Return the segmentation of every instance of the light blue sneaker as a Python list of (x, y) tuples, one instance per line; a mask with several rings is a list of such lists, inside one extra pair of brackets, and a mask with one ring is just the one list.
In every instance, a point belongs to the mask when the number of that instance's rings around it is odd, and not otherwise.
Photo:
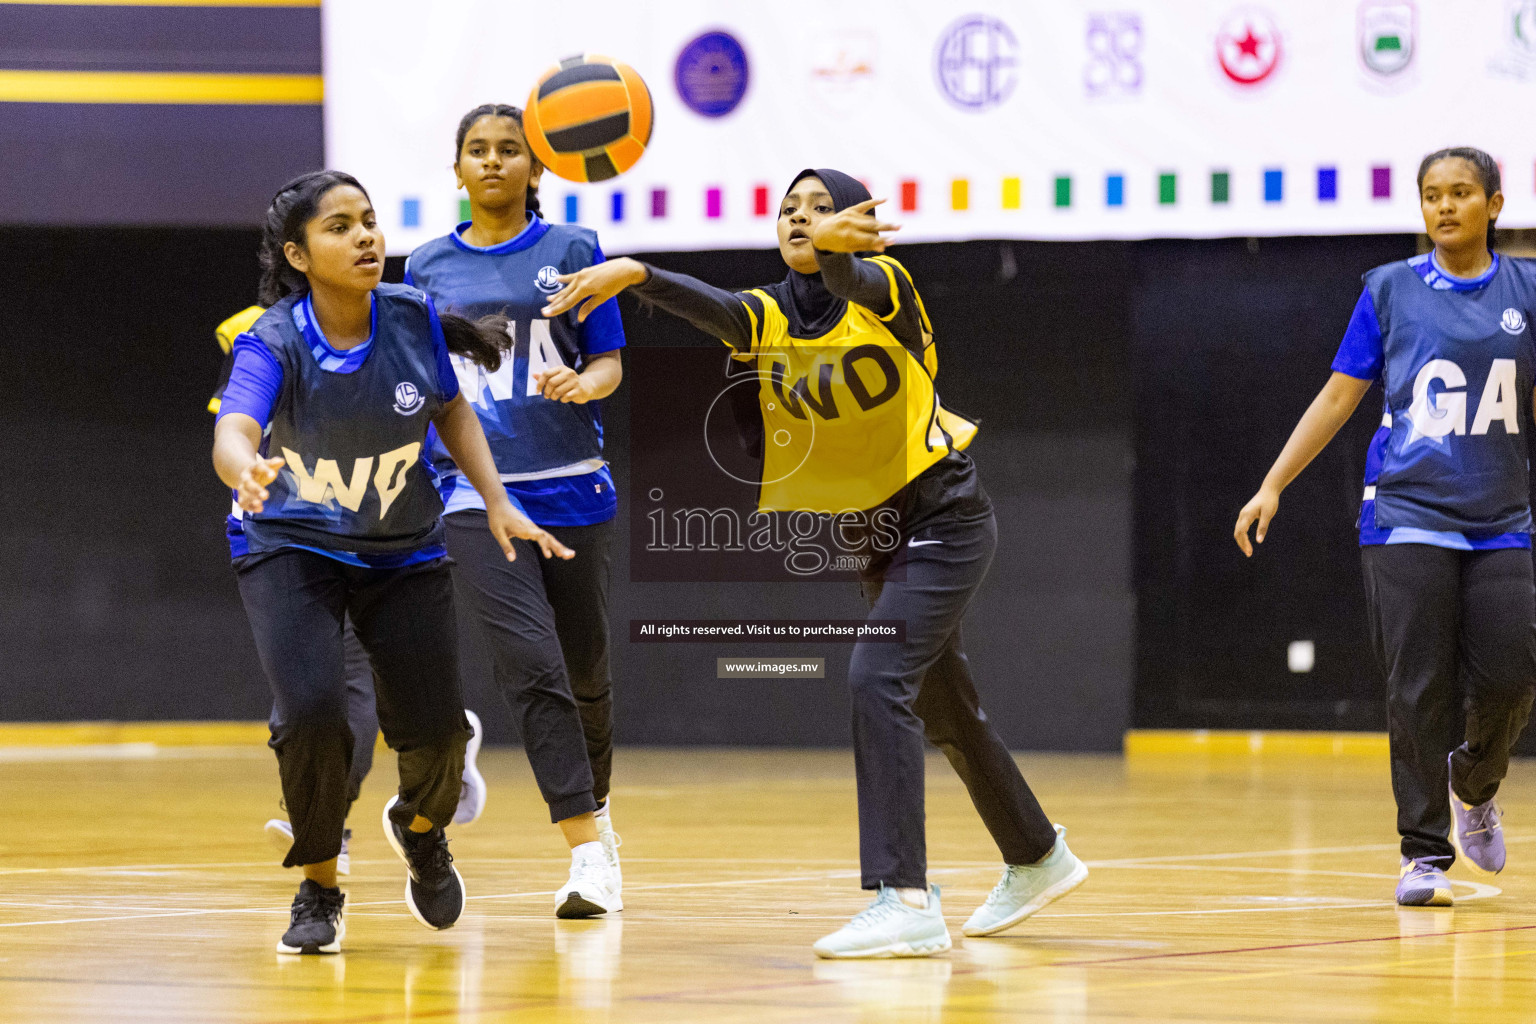
[(1056, 824), (1057, 839), (1050, 852), (1037, 863), (1025, 865), (1005, 865), (1002, 876), (984, 903), (972, 914), (963, 927), (963, 934), (969, 937), (991, 935), (1009, 928), (1080, 886), (1088, 878), (1088, 868), (1069, 849), (1064, 841), (1065, 827)]
[(1401, 906), (1424, 906), (1439, 907), (1452, 906), (1454, 902), (1453, 890), (1444, 873), (1442, 862), (1450, 858), (1428, 857), (1413, 859), (1402, 857), (1400, 879), (1396, 888), (1396, 902)]
[(1501, 820), (1501, 812), (1494, 798), (1477, 805), (1466, 804), (1456, 794), (1453, 787), (1449, 791), (1449, 801), (1453, 816), (1450, 838), (1457, 854), (1473, 871), (1486, 875), (1497, 875), (1506, 865), (1506, 849)]
[(950, 950), (952, 943), (942, 915), (939, 886), (930, 886), (927, 909), (918, 909), (905, 904), (893, 889), (882, 886), (869, 906), (841, 929), (818, 940), (812, 948), (819, 957), (831, 959), (921, 957)]

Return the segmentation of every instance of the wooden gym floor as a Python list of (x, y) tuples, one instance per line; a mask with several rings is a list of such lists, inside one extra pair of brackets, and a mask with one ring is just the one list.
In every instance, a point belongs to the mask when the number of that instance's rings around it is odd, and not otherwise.
[(1536, 995), (1536, 764), (1518, 763), (1505, 791), (1512, 868), (1493, 881), (1456, 872), (1456, 908), (1403, 910), (1391, 902), (1397, 861), (1387, 769), (1381, 757), (1024, 756), (1022, 766), (1093, 872), (1084, 888), (1003, 937), (962, 941), (958, 926), (996, 880), (995, 853), (954, 777), (939, 759), (930, 763), (930, 860), (956, 944), (950, 954), (927, 960), (818, 963), (809, 944), (861, 908), (850, 753), (621, 750), (614, 818), (623, 839), (627, 910), (610, 921), (557, 922), (551, 900), (568, 862), (518, 749), (488, 749), (481, 757), (492, 795), (485, 818), (453, 837), (471, 903), (456, 929), (433, 934), (412, 921), (402, 903), (403, 872), (378, 831), (394, 760), (381, 755), (356, 814), (346, 953), (337, 957), (284, 958), (273, 952), (298, 877), (277, 867), (260, 825), (277, 811), (275, 762), (264, 748), (167, 749), (131, 746), (0, 751), (0, 1020), (39, 1022), (410, 1021), (736, 1022), (949, 1021), (1494, 1022), (1532, 1019)]

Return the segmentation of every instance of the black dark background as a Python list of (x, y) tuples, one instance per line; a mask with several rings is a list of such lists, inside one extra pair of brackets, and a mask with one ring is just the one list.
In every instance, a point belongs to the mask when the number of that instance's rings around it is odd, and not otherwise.
[[(1286, 496), (1268, 543), (1246, 562), (1229, 539), (1232, 520), (1322, 382), (1366, 268), (1413, 252), (1411, 235), (1333, 238), (1087, 243), (975, 243), (905, 246), (893, 252), (913, 271), (938, 331), (941, 394), (984, 422), (971, 451), (998, 509), (1001, 544), (989, 578), (967, 618), (966, 640), (986, 703), (1008, 742), (1023, 749), (1115, 749), (1126, 727), (1383, 728), (1382, 682), (1368, 655), (1354, 527), (1366, 443), (1378, 415), (1378, 392)], [(227, 564), (221, 524), (228, 501), (208, 462), (212, 422), (204, 407), (220, 366), (212, 326), (253, 299), (256, 235), (244, 229), (0, 229), (0, 272), (10, 284), (13, 306), (0, 325), (5, 400), (0, 415), (6, 469), (0, 491), (0, 719), (251, 719), (264, 717), (268, 699)], [(770, 654), (827, 656), (826, 681), (715, 680), (713, 645), (627, 643), (629, 618), (854, 618), (863, 610), (853, 586), (817, 583), (631, 583), (628, 568), (630, 393), (667, 384), (645, 378), (646, 360), (630, 358), (631, 373), (604, 413), (621, 500), (612, 607), (620, 740), (627, 743), (845, 744), (844, 646), (775, 645)], [(653, 255), (654, 262), (731, 287), (771, 281), (783, 272), (774, 251)], [(475, 638), (465, 629), (467, 690), (495, 740), (515, 736)], [(632, 348), (718, 344), (664, 314), (650, 314), (622, 299)], [(1286, 644), (1314, 640), (1318, 664), (1306, 675), (1286, 670)]]

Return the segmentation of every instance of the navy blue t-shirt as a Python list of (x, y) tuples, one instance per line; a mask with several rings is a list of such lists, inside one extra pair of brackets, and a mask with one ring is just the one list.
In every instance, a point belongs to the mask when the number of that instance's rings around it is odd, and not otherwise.
[(1525, 434), (1530, 429), (1533, 379), (1536, 363), (1530, 320), (1536, 313), (1536, 263), (1494, 255), (1490, 269), (1475, 279), (1447, 275), (1430, 253), (1371, 270), (1331, 369), (1358, 379), (1382, 382), (1385, 393), (1384, 417), (1368, 448), (1364, 495), (1359, 524), (1361, 545), (1415, 543), (1467, 550), (1530, 546), (1531, 519)]
[(285, 459), (262, 513), (248, 514), (235, 506), (227, 524), (232, 557), (289, 547), (308, 549), (350, 564), (384, 568), (413, 564), (444, 556), (437, 477), (424, 451), (431, 419), (460, 392), (432, 300), (412, 287), (381, 284), (372, 295), (372, 329), (366, 342), (347, 350), (335, 350), (321, 332), (308, 294), (280, 300), (234, 343), (231, 376), (223, 394), (218, 417), (244, 413), (263, 427), (262, 455), (279, 454)]
[[(514, 238), (489, 248), (472, 245), (462, 237), (470, 222), (415, 249), (407, 263), (405, 280), (431, 294), (443, 309), (473, 318), (500, 312), (512, 320), (513, 354), (494, 374), (456, 355), (452, 361), (467, 399), (475, 406), (509, 498), (537, 523), (546, 526), (589, 525), (610, 520), (617, 511), (612, 475), (603, 457), (600, 403), (562, 403), (542, 397), (534, 375), (562, 365), (580, 371), (592, 356), (624, 347), (624, 334), (615, 300), (600, 305), (584, 323), (577, 320), (575, 310), (549, 320), (540, 311), (560, 285), (555, 277), (604, 261), (594, 231), (571, 225), (553, 225), (531, 214), (527, 227)], [(485, 507), (482, 500), (439, 443), (432, 447), (447, 512)]]

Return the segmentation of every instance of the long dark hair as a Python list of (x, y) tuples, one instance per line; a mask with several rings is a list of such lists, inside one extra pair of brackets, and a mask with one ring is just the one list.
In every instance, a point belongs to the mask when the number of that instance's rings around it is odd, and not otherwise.
[[(301, 175), (284, 185), (275, 196), (266, 214), (259, 254), (261, 269), (259, 297), (262, 304), (270, 307), (289, 294), (301, 294), (309, 289), (308, 279), (288, 262), (284, 249), (285, 242), (305, 243), (305, 226), (314, 216), (324, 195), (334, 188), (345, 185), (355, 187), (367, 197), (367, 190), (353, 177), (343, 172), (324, 170)], [(512, 345), (507, 316), (493, 315), (474, 320), (452, 313), (441, 313), (439, 317), (448, 351), (466, 357), (493, 372), (500, 367), (503, 355)]]
[(270, 307), (286, 295), (308, 291), (307, 278), (289, 263), (284, 250), (285, 242), (305, 244), (305, 225), (315, 216), (321, 199), (334, 188), (344, 186), (356, 187), (367, 198), (366, 189), (352, 176), (340, 171), (324, 170), (302, 174), (283, 186), (274, 197), (266, 213), (259, 253), (261, 275), (258, 291), (259, 301)]
[[(1425, 176), (1430, 168), (1440, 160), (1456, 158), (1464, 159), (1473, 165), (1488, 199), (1501, 190), (1501, 173), (1498, 163), (1485, 151), (1472, 147), (1449, 147), (1430, 153), (1422, 161), (1417, 174), (1417, 184), (1421, 196)], [(1487, 248), (1492, 251), (1495, 244), (1495, 218), (1490, 218), (1487, 230)]]
[(463, 356), (492, 372), (499, 370), (504, 356), (512, 348), (512, 337), (508, 329), (509, 317), (499, 314), (493, 314), (474, 320), (450, 312), (439, 312), (439, 318), (449, 352)]
[[(490, 103), (479, 105), (468, 112), (461, 118), (456, 132), (455, 153), (455, 166), (457, 166), (468, 131), (479, 118), (491, 116), (508, 118), (514, 121), (522, 132), (523, 120), (523, 109), (511, 105)], [(528, 211), (536, 215), (540, 214), (541, 210), (536, 187), (530, 184), (526, 192), (525, 206)], [(538, 159), (529, 149), (530, 162), (534, 168), (540, 166)], [(527, 144), (525, 132), (523, 144)]]

